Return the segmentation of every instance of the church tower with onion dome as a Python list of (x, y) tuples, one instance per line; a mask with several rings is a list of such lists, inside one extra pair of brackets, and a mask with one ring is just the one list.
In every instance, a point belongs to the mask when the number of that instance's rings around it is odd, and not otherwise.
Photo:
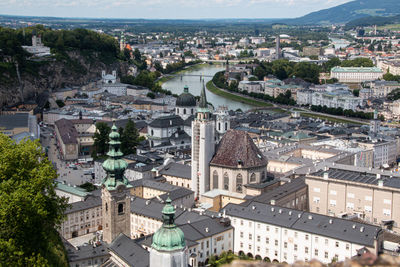
[(210, 169), (209, 164), (215, 152), (215, 122), (212, 118), (210, 109), (208, 107), (204, 83), (203, 86), (197, 111), (197, 116), (192, 123), (192, 154), (191, 177), (192, 185), (191, 190), (195, 192), (196, 199), (200, 199), (201, 195), (210, 190)]
[(103, 223), (103, 240), (108, 243), (111, 243), (120, 233), (124, 233), (125, 235), (130, 236), (130, 188), (132, 187), (124, 175), (124, 173), (128, 165), (126, 161), (122, 158), (123, 154), (120, 149), (121, 142), (120, 141), (120, 136), (114, 123), (111, 129), (111, 133), (109, 135), (109, 150), (107, 154), (108, 158), (102, 165), (107, 174), (102, 183), (102, 201)]
[(154, 234), (152, 238), (152, 243), (150, 251), (150, 263), (149, 267), (157, 267), (161, 266), (166, 267), (188, 267), (188, 254), (183, 231), (175, 225), (175, 208), (171, 204), (171, 199), (168, 197), (165, 205), (162, 211), (163, 224)]

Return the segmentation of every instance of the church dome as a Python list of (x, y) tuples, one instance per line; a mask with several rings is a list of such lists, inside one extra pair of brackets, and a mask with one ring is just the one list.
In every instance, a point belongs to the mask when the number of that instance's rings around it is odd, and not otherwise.
[(185, 86), (184, 88), (184, 92), (177, 98), (176, 102), (176, 106), (183, 107), (195, 107), (196, 105), (196, 101), (195, 97), (191, 94), (189, 92), (188, 86)]
[(163, 215), (163, 224), (160, 229), (157, 230), (153, 236), (152, 243), (152, 248), (161, 251), (175, 251), (184, 249), (186, 245), (183, 231), (176, 226), (174, 222), (175, 210), (171, 203), (171, 199), (168, 197), (166, 204), (162, 211)]

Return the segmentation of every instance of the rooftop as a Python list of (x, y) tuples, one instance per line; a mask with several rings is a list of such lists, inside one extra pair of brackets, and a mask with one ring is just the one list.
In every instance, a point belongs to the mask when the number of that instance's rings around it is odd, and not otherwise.
[(78, 144), (78, 133), (73, 123), (69, 120), (63, 118), (55, 122), (55, 126), (58, 128), (58, 131), (62, 140), (64, 144)]
[(191, 179), (191, 167), (187, 165), (183, 164), (175, 163), (171, 163), (166, 166), (159, 172), (161, 174), (159, 175), (164, 175), (178, 177), (186, 179)]

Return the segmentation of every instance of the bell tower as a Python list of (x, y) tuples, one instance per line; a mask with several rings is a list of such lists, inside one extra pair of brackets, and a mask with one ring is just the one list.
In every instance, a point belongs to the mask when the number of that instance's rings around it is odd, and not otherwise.
[(196, 199), (199, 199), (202, 194), (210, 190), (210, 169), (209, 164), (215, 152), (215, 121), (212, 119), (210, 110), (208, 107), (204, 83), (203, 84), (199, 104), (197, 111), (197, 118), (192, 123), (192, 160), (191, 171), (192, 189), (195, 193)]
[(126, 178), (125, 179), (124, 173), (128, 165), (126, 161), (122, 158), (123, 154), (120, 149), (121, 142), (119, 133), (117, 132), (117, 128), (114, 124), (109, 135), (109, 150), (107, 154), (108, 158), (102, 165), (107, 174), (102, 183), (102, 201), (103, 223), (103, 238), (106, 243), (111, 243), (121, 232), (130, 237), (130, 190), (131, 186)]

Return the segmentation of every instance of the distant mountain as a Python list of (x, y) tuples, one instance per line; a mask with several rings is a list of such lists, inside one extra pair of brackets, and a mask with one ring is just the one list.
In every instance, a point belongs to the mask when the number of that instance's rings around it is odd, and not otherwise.
[(394, 16), (400, 14), (400, 0), (356, 0), (335, 7), (310, 13), (310, 14), (294, 19), (286, 20), (282, 21), (289, 24), (340, 24), (349, 22), (349, 21), (369, 16), (379, 16), (383, 17), (388, 16)]
[(350, 29), (358, 27), (365, 27), (377, 25), (378, 26), (382, 26), (390, 24), (399, 24), (400, 22), (400, 15), (396, 15), (396, 16), (385, 17), (375, 16), (371, 16), (360, 18), (350, 21), (346, 24), (346, 29)]

